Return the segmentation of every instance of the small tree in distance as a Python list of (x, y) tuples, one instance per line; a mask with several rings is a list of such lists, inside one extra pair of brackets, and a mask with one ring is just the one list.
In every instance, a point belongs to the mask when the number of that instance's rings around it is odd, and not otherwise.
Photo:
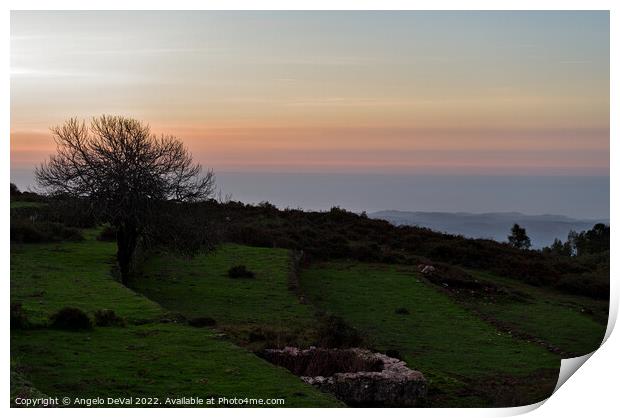
[(555, 238), (553, 243), (548, 247), (543, 248), (543, 252), (546, 252), (554, 255), (563, 256), (569, 257), (573, 255), (573, 249), (569, 240), (563, 243), (559, 238)]
[(140, 238), (152, 219), (151, 214), (157, 203), (166, 201), (183, 202), (205, 200), (213, 194), (215, 186), (213, 172), (209, 170), (203, 176), (201, 165), (193, 163), (191, 155), (180, 140), (172, 136), (157, 136), (151, 133), (148, 125), (131, 118), (105, 115), (91, 119), (90, 124), (73, 118), (52, 130), (57, 147), (56, 155), (52, 156), (35, 171), (36, 182), (51, 195), (86, 200), (102, 221), (111, 223), (116, 228), (117, 256), (122, 282), (127, 284), (135, 251)]
[(516, 248), (521, 249), (529, 249), (531, 246), (531, 242), (529, 237), (527, 236), (525, 228), (520, 227), (518, 224), (514, 224), (511, 230), (511, 235), (508, 236), (508, 240), (511, 245)]

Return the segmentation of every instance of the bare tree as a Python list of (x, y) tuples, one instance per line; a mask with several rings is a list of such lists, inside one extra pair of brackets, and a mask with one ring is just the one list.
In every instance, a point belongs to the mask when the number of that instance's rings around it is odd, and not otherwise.
[(209, 170), (202, 174), (201, 165), (193, 163), (191, 155), (180, 140), (172, 136), (152, 134), (148, 125), (131, 118), (104, 115), (92, 119), (90, 123), (73, 118), (52, 130), (57, 147), (56, 155), (52, 156), (35, 171), (36, 181), (50, 194), (85, 200), (101, 217), (103, 221), (111, 223), (117, 230), (117, 258), (123, 283), (127, 283), (135, 251), (139, 240), (148, 225), (154, 207), (161, 201), (186, 202), (205, 200), (214, 194), (215, 182), (213, 172)]

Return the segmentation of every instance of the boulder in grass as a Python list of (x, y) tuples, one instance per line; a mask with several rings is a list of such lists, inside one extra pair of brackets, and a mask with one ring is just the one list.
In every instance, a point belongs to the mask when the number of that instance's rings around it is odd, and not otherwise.
[(430, 265), (419, 264), (418, 266), (418, 270), (425, 276), (430, 275), (436, 272), (436, 268), (434, 266)]

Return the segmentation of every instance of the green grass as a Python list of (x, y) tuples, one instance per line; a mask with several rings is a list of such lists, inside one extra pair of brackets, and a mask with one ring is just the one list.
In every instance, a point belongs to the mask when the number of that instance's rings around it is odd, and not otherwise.
[(40, 207), (46, 205), (46, 203), (40, 202), (21, 201), (15, 200), (11, 200), (10, 204), (10, 208), (13, 209), (27, 207)]
[(470, 272), (477, 277), (500, 285), (508, 289), (517, 291), (526, 296), (526, 300), (522, 302), (509, 300), (498, 303), (481, 303), (475, 300), (467, 300), (466, 305), (474, 308), (483, 314), (488, 315), (504, 323), (511, 328), (528, 334), (546, 341), (564, 351), (579, 356), (592, 352), (599, 347), (605, 334), (607, 318), (608, 302), (596, 300), (587, 297), (563, 294), (553, 290), (532, 286), (516, 280), (479, 272)]
[[(254, 347), (247, 338), (258, 331), (274, 331), (278, 339), (263, 339), (261, 344), (307, 344), (316, 325), (316, 310), (334, 313), (362, 332), (371, 348), (382, 351), (397, 350), (410, 367), (422, 371), (430, 382), (428, 406), (478, 406), (527, 404), (546, 398), (554, 387), (561, 358), (536, 344), (500, 331), (479, 315), (493, 318), (515, 330), (540, 338), (569, 352), (586, 353), (597, 347), (603, 334), (606, 303), (568, 295), (475, 271), (471, 274), (524, 295), (523, 300), (507, 298), (495, 301), (454, 296), (429, 283), (407, 266), (338, 262), (316, 264), (301, 272), (301, 289), (311, 304), (301, 304), (289, 285), (292, 257), (288, 250), (227, 244), (210, 253), (188, 258), (159, 253), (145, 261), (130, 290), (113, 279), (115, 243), (96, 241), (97, 230), (86, 230), (84, 242), (11, 245), (11, 302), (20, 302), (29, 320), (43, 326), (49, 315), (66, 306), (79, 307), (92, 316), (97, 309), (111, 309), (127, 320), (127, 328), (96, 328), (89, 332), (66, 332), (42, 328), (11, 332), (11, 372), (17, 382), (31, 382), (35, 389), (49, 396), (176, 396), (286, 398), (286, 406), (340, 406), (336, 399), (302, 383), (299, 378), (266, 362), (226, 338)], [(171, 310), (187, 317), (213, 317), (229, 337), (207, 328), (195, 328), (179, 323), (162, 323), (162, 319), (173, 317)], [(252, 279), (229, 279), (227, 269), (242, 263), (257, 276)], [(397, 308), (405, 308), (409, 314), (396, 314)]]
[(157, 304), (123, 286), (111, 277), (110, 272), (114, 264), (115, 243), (95, 241), (91, 230), (86, 235), (87, 241), (75, 243), (35, 244), (19, 245), (14, 243), (11, 247), (11, 301), (21, 303), (23, 309), (32, 321), (43, 322), (53, 313), (66, 306), (77, 307), (91, 314), (98, 309), (112, 309), (130, 322), (144, 322), (165, 314), (164, 310)]
[(41, 245), (13, 245), (11, 249), (11, 302), (20, 302), (29, 318), (41, 325), (49, 315), (64, 306), (77, 306), (89, 313), (101, 308), (113, 309), (130, 323), (124, 328), (96, 328), (90, 332), (67, 332), (43, 328), (24, 331), (11, 331), (11, 356), (16, 376), (33, 384), (36, 389), (50, 396), (94, 397), (121, 396), (213, 396), (271, 398), (284, 398), (287, 406), (341, 406), (340, 402), (304, 383), (284, 369), (278, 368), (225, 340), (209, 329), (199, 329), (176, 323), (160, 323), (160, 319), (168, 313), (161, 306), (117, 283), (110, 274), (115, 249), (113, 244), (93, 240), (96, 231), (89, 231), (85, 242)]
[[(472, 396), (463, 396), (463, 389), (473, 382), (490, 384), (490, 392), (500, 390), (502, 379), (524, 379), (536, 373), (557, 374), (560, 358), (536, 344), (524, 342), (506, 333), (502, 333), (430, 285), (422, 281), (416, 274), (398, 269), (394, 266), (353, 263), (325, 263), (316, 265), (302, 272), (301, 279), (302, 289), (317, 307), (345, 318), (350, 324), (365, 333), (371, 344), (378, 350), (397, 350), (412, 368), (422, 371), (431, 381), (431, 388), (437, 399), (441, 399), (442, 406), (484, 404), (486, 400)], [(532, 402), (550, 395), (546, 387), (542, 393), (527, 394), (530, 398), (514, 399), (510, 402)], [(402, 307), (409, 311), (409, 315), (396, 315), (395, 310)], [(470, 387), (470, 394), (477, 392), (474, 387)]]
[(218, 397), (283, 398), (286, 402), (284, 406), (339, 406), (337, 401), (305, 384), (284, 369), (275, 367), (229, 342), (220, 340), (209, 330), (199, 330), (175, 324), (151, 324), (124, 328), (98, 328), (91, 332), (68, 332), (48, 330), (22, 331), (15, 333), (12, 339), (11, 350), (16, 362), (37, 388), (50, 396), (93, 397), (160, 397)]
[[(315, 319), (312, 306), (300, 304), (296, 296), (288, 287), (291, 264), (290, 251), (282, 249), (250, 247), (232, 244), (225, 244), (213, 252), (188, 259), (170, 255), (164, 255), (150, 258), (141, 268), (142, 272), (132, 285), (134, 289), (170, 310), (179, 312), (188, 317), (210, 317), (215, 319), (219, 326), (232, 332), (241, 328), (248, 330), (254, 328), (286, 329), (292, 332), (296, 331), (300, 333), (310, 327)], [(255, 273), (255, 278), (230, 278), (227, 274), (229, 267), (242, 264)]]

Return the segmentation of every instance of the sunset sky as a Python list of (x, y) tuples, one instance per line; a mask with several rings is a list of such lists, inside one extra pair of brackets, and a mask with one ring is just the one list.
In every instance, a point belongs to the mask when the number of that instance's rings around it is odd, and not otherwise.
[(86, 118), (104, 113), (127, 115), (149, 122), (154, 132), (174, 134), (184, 140), (198, 161), (218, 171), (468, 174), (609, 175), (609, 14), (605, 12), (141, 12), (13, 12), (11, 16), (11, 148), (12, 168), (31, 168), (55, 150), (49, 128), (73, 116)]

